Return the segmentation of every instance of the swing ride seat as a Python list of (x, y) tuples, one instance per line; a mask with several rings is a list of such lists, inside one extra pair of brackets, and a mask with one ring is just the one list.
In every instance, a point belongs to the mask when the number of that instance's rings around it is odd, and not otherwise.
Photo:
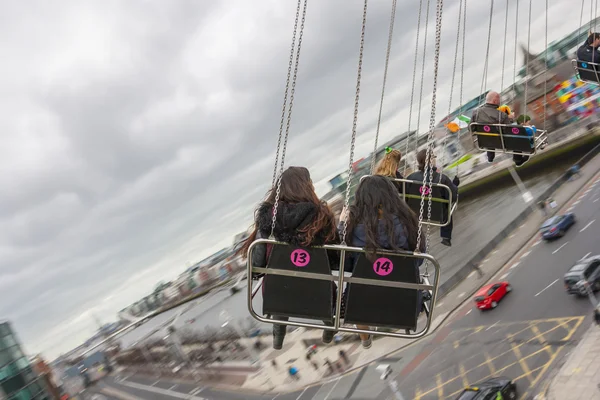
[[(389, 287), (380, 287), (370, 284), (350, 283), (348, 289), (348, 298), (346, 306), (345, 323), (351, 324), (405, 329), (415, 331), (417, 326), (417, 320), (422, 307), (422, 296), (419, 290)], [(421, 283), (419, 268), (417, 264), (417, 259), (401, 255), (376, 256), (376, 262), (369, 261), (364, 253), (359, 255), (353, 271), (352, 278), (361, 278), (379, 281), (412, 283), (417, 284)], [(403, 307), (398, 307), (399, 303)]]
[[(435, 226), (445, 226), (449, 224), (451, 217), (457, 206), (457, 202), (453, 203), (452, 192), (448, 186), (443, 184), (433, 182), (431, 186), (432, 191), (431, 214), (431, 219), (426, 221), (428, 211), (424, 211), (423, 223)], [(421, 202), (421, 191), (423, 187), (428, 188), (428, 185), (422, 186), (424, 182), (404, 179), (394, 179), (394, 182), (402, 183), (402, 191), (401, 195), (408, 206), (418, 215), (420, 214)], [(427, 210), (429, 197), (426, 191), (424, 202), (424, 210)]]
[[(314, 329), (335, 330), (340, 332), (363, 333), (410, 339), (415, 339), (425, 336), (430, 328), (433, 315), (432, 308), (436, 301), (440, 271), (439, 263), (430, 255), (422, 253), (378, 251), (376, 263), (371, 263), (364, 256), (365, 250), (361, 248), (337, 245), (307, 248), (294, 246), (269, 239), (258, 239), (251, 244), (248, 251), (247, 274), (251, 276), (256, 273), (264, 274), (263, 313), (273, 317), (259, 315), (253, 308), (253, 297), (259, 291), (252, 288), (252, 280), (248, 280), (247, 293), (248, 309), (253, 318), (264, 323), (276, 323)], [(333, 310), (333, 281), (341, 287), (346, 283), (350, 284), (344, 322)], [(254, 249), (259, 243), (273, 246), (267, 268), (254, 267), (251, 262)], [(431, 295), (430, 306), (426, 307), (426, 324), (420, 331), (411, 333), (407, 330), (416, 330), (416, 324), (422, 304), (420, 291), (429, 291)], [(431, 263), (434, 268), (434, 284), (420, 283), (417, 260)], [(352, 277), (346, 277), (343, 273), (346, 253), (360, 253)], [(406, 329), (406, 333), (381, 331), (346, 327), (342, 324), (352, 321), (372, 327), (385, 327)], [(340, 276), (332, 276), (327, 251), (340, 251)], [(333, 326), (308, 322), (276, 319), (281, 316), (323, 321), (333, 320)], [(342, 291), (338, 289), (335, 306), (341, 308)], [(398, 307), (398, 303), (406, 306)]]
[[(333, 293), (332, 274), (326, 249), (318, 248), (297, 247), (289, 245), (273, 246), (266, 269), (291, 272), (291, 276), (267, 274), (263, 281), (263, 313), (278, 316), (305, 318), (326, 321), (333, 321), (333, 307), (332, 303)], [(298, 271), (314, 274), (325, 279), (319, 280), (292, 276)]]
[(575, 59), (572, 61), (572, 65), (575, 70), (579, 80), (583, 82), (589, 83), (597, 85), (600, 84), (600, 64), (596, 64)]
[[(442, 227), (448, 225), (451, 217), (457, 206), (457, 201), (453, 201), (452, 192), (448, 186), (443, 184), (437, 183), (434, 181), (432, 185), (431, 220), (427, 220), (426, 211), (424, 213), (422, 224)], [(406, 179), (390, 178), (393, 182), (401, 184), (401, 191), (400, 195), (407, 205), (418, 215), (420, 215), (421, 193), (422, 181), (410, 180)], [(426, 194), (424, 202), (424, 211), (428, 208), (429, 197)], [(365, 175), (360, 179), (362, 180), (371, 175)], [(430, 187), (427, 183), (426, 187)]]
[(512, 154), (519, 154), (532, 155), (536, 154), (538, 148), (546, 144), (547, 136), (545, 130), (537, 130), (536, 134), (531, 137), (527, 131), (528, 127), (524, 126), (501, 124), (470, 123), (470, 132), (475, 136), (476, 145), (479, 150)]

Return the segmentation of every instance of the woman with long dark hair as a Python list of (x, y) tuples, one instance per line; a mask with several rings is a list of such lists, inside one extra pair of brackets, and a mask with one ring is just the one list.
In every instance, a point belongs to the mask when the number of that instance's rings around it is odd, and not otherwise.
[[(301, 167), (288, 167), (281, 176), (281, 181), (275, 227), (273, 233), (276, 240), (294, 245), (306, 247), (338, 243), (338, 236), (334, 216), (326, 203), (321, 201), (316, 194), (308, 169)], [(269, 190), (265, 199), (259, 206), (255, 213), (255, 222), (253, 231), (239, 251), (246, 258), (250, 245), (257, 239), (270, 237), (277, 187), (277, 185)], [(257, 267), (266, 267), (271, 249), (264, 245), (259, 245), (254, 250), (252, 260), (253, 265)], [(286, 325), (274, 324), (273, 329), (273, 346), (276, 350), (282, 348), (286, 332)], [(339, 259), (339, 254), (334, 252), (327, 252), (330, 256), (330, 264), (334, 267)], [(325, 330), (323, 334), (323, 341), (329, 344), (332, 340), (334, 332)], [(276, 319), (286, 319), (280, 316)]]
[[(350, 207), (348, 215), (348, 227), (347, 234), (350, 239), (349, 246), (365, 248), (367, 259), (375, 261), (377, 249), (416, 251), (418, 227), (418, 218), (398, 195), (397, 190), (390, 180), (383, 176), (368, 176), (362, 180), (357, 189), (354, 201)], [(370, 335), (360, 334), (362, 346), (369, 349), (372, 341)], [(348, 271), (352, 271), (357, 258), (355, 254), (350, 254), (347, 260)], [(424, 240), (419, 247), (421, 252), (425, 251)], [(358, 326), (362, 329), (366, 329), (367, 327)]]

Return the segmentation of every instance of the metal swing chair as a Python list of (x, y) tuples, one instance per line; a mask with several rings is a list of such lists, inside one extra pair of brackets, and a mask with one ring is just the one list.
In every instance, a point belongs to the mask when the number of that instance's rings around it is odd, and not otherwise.
[[(423, 194), (430, 199), (430, 217), (422, 224), (441, 227), (448, 225), (458, 205), (458, 198), (454, 199), (450, 187), (441, 183), (444, 162), (442, 162), (442, 168), (439, 173), (439, 181), (427, 183), (427, 174), (424, 175), (423, 181), (419, 181), (402, 178), (390, 178), (393, 182), (397, 183), (400, 189), (400, 195), (407, 205), (418, 215), (420, 214), (421, 198)], [(392, 39), (393, 25), (391, 25), (388, 40), (378, 120), (375, 137), (374, 148), (371, 161), (371, 174), (375, 174), (376, 157), (387, 75)], [(407, 132), (411, 132), (412, 113), (419, 46), (419, 36), (421, 21), (422, 0), (418, 18), (412, 84), (412, 89), (409, 112), (408, 128)], [(429, 10), (430, 1), (428, 0), (427, 5), (424, 37), (422, 67), (417, 124), (417, 132), (419, 131), (421, 106), (423, 94), (423, 87), (425, 75), (425, 64), (427, 41)], [(463, 5), (461, 0), (459, 7), (459, 16), (452, 79), (448, 114), (450, 113), (454, 88), (461, 27), (461, 19), (466, 20), (466, 0), (464, 10), (464, 18), (462, 11)], [(465, 32), (463, 27), (462, 61), (460, 93), (462, 103), (463, 78), (464, 66)], [(409, 150), (409, 135), (406, 140), (405, 155)], [(444, 135), (443, 149), (446, 145), (447, 135)], [(415, 143), (414, 151), (417, 151), (418, 139)], [(406, 162), (404, 171), (406, 175)], [(361, 180), (367, 177), (363, 176)]]
[[(440, 273), (439, 263), (429, 254), (415, 252), (377, 250), (375, 263), (368, 260), (363, 249), (346, 245), (347, 225), (345, 221), (340, 245), (326, 245), (318, 247), (298, 247), (271, 239), (258, 239), (250, 245), (247, 256), (247, 271), (248, 277), (247, 296), (248, 308), (252, 317), (262, 322), (309, 328), (414, 339), (425, 336), (430, 328), (437, 296)], [(356, 136), (360, 86), (367, 10), (367, 0), (364, 5), (349, 165), (345, 204), (348, 208)], [(277, 179), (277, 167), (283, 129), (283, 117), (281, 123), (273, 186), (279, 193), (287, 143), (296, 77), (296, 72), (293, 78), (287, 126), (281, 154), (280, 172)], [(437, 0), (437, 20), (436, 63), (434, 78), (431, 122), (435, 119), (435, 108), (442, 9), (443, 0)], [(254, 267), (252, 263), (252, 255), (258, 245), (267, 245), (272, 248), (265, 268)], [(260, 290), (260, 284), (253, 289), (252, 280), (253, 274), (263, 274), (263, 308), (261, 314), (254, 309), (253, 299)], [(327, 252), (340, 252), (339, 276), (333, 276)], [(351, 278), (344, 273), (347, 252), (358, 254)], [(422, 194), (417, 241), (417, 249), (421, 243), (423, 212), (426, 197)], [(348, 295), (344, 315), (342, 316), (342, 301), (344, 284), (348, 285)], [(276, 194), (272, 227), (272, 232), (276, 222), (279, 197)], [(418, 322), (422, 308), (426, 308), (426, 321), (422, 328)], [(303, 25), (302, 23), (296, 59), (295, 71), (297, 72)], [(422, 291), (430, 292), (430, 305), (423, 304)], [(429, 283), (428, 264), (434, 265), (433, 284)], [(346, 326), (350, 324), (369, 326), (368, 330)], [(420, 274), (419, 261), (424, 262), (426, 273)], [(391, 25), (394, 18), (396, 4), (393, 0)], [(404, 333), (392, 330), (377, 330), (376, 328), (402, 329)], [(290, 58), (290, 73), (294, 50), (293, 43)], [(296, 17), (298, 22), (301, 0), (299, 0)], [(284, 100), (284, 113), (287, 102), (287, 88)], [(306, 10), (306, 0), (304, 0), (303, 23)], [(294, 41), (296, 36), (297, 22), (294, 29)], [(290, 321), (289, 317), (304, 319)], [(431, 195), (428, 204), (431, 208)]]
[[(475, 147), (481, 151), (529, 156), (533, 156), (547, 145), (546, 114), (547, 100), (546, 102), (547, 90), (544, 90), (544, 129), (540, 130), (526, 126), (510, 124), (490, 124), (471, 122), (468, 127), (473, 137)], [(487, 74), (494, 2), (491, 3), (487, 47), (481, 91), (487, 86)], [(515, 70), (513, 84), (516, 84), (516, 70), (518, 27), (518, 4), (517, 2), (515, 37)], [(531, 28), (531, 10), (532, 0), (529, 1), (528, 50), (529, 55)], [(503, 87), (504, 77), (504, 68), (506, 51), (506, 39), (504, 45), (502, 68), (502, 79), (501, 88)], [(525, 115), (527, 111), (528, 78), (525, 83), (524, 106), (525, 104)], [(505, 24), (505, 40), (507, 35), (508, 11), (508, 0), (507, 1)], [(547, 12), (548, 4), (546, 0), (546, 49), (547, 47)], [(526, 62), (527, 75), (529, 71), (529, 60), (527, 57)], [(499, 110), (499, 119), (502, 112)], [(548, 71), (546, 59), (546, 72)]]
[[(572, 59), (572, 65), (579, 80), (585, 83), (589, 83), (595, 85), (600, 85), (600, 64), (592, 62), (584, 61), (577, 59)], [(596, 7), (596, 13), (593, 12), (594, 1), (591, 1), (590, 16), (590, 35), (592, 32), (592, 23), (597, 17), (597, 4)], [(582, 0), (581, 14), (580, 19), (580, 27), (582, 27), (584, 10), (585, 0)], [(594, 48), (592, 52), (592, 61), (595, 57), (596, 49)]]

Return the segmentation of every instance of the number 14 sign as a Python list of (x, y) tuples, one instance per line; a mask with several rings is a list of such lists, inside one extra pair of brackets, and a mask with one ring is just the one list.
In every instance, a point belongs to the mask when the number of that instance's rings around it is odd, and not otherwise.
[(386, 276), (390, 274), (393, 270), (393, 265), (392, 261), (387, 258), (383, 257), (382, 257), (378, 259), (377, 259), (373, 265), (373, 268), (374, 272), (380, 276)]

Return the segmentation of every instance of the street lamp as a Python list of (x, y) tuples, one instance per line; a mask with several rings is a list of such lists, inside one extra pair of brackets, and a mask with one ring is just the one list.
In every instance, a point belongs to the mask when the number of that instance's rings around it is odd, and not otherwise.
[[(235, 320), (230, 315), (226, 309), (224, 309), (219, 313), (219, 318), (221, 322), (221, 327), (224, 328), (230, 324), (241, 340), (246, 336)], [(260, 357), (251, 348), (251, 346), (247, 346), (248, 352), (251, 358), (252, 364), (258, 363), (260, 367)]]

